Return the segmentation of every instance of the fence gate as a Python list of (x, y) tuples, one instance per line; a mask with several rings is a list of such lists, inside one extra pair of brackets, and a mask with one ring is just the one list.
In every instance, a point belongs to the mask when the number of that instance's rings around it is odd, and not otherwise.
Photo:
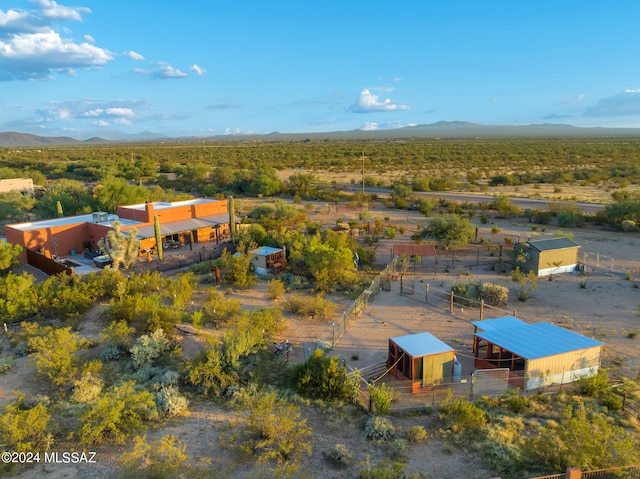
[(505, 394), (509, 385), (509, 376), (510, 372), (509, 368), (496, 368), (494, 369), (480, 369), (472, 373), (472, 378), (471, 399), (483, 396), (497, 396), (501, 394)]
[(401, 294), (406, 295), (413, 295), (415, 292), (415, 281), (409, 281), (401, 280)]

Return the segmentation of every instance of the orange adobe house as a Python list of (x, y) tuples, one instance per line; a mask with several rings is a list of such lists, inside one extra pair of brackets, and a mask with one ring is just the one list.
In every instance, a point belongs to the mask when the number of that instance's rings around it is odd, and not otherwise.
[[(201, 242), (218, 241), (229, 236), (229, 216), (227, 200), (215, 200), (200, 198), (176, 202), (152, 202), (118, 207), (116, 214), (98, 212), (82, 215), (15, 224), (5, 226), (6, 241), (41, 253), (48, 257), (73, 255), (98, 249), (99, 241), (103, 239), (116, 222), (121, 223), (121, 229), (125, 234), (134, 227), (138, 230), (137, 236), (140, 240), (140, 254), (157, 251), (154, 227), (154, 216), (158, 217), (161, 226), (162, 248), (176, 248)], [(27, 262), (26, 252), (22, 252), (21, 261)]]

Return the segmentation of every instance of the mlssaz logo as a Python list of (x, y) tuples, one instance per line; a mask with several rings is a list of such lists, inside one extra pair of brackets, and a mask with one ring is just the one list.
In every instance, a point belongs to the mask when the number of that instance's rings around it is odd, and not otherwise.
[(98, 461), (95, 460), (96, 452), (45, 452), (45, 463), (75, 464), (84, 463), (95, 463)]

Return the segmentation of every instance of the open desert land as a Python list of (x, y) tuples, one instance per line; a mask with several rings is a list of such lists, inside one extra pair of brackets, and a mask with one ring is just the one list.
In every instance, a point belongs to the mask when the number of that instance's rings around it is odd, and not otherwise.
[[(519, 301), (511, 293), (508, 303), (499, 310), (485, 309), (485, 319), (514, 313), (525, 321), (548, 321), (606, 342), (605, 366), (626, 365), (638, 371), (639, 342), (640, 318), (638, 307), (640, 300), (640, 238), (635, 234), (586, 229), (574, 229), (570, 231), (581, 248), (580, 256), (593, 264), (598, 257), (600, 267), (583, 275), (577, 273), (553, 275), (553, 281), (540, 277), (537, 289), (526, 302)], [(392, 281), (391, 290), (378, 293), (340, 339), (331, 353), (340, 355), (350, 368), (361, 369), (386, 360), (389, 337), (427, 331), (454, 347), (463, 365), (463, 378), (472, 372), (471, 348), (473, 331), (470, 321), (478, 319), (478, 309), (455, 306), (452, 314), (444, 301), (431, 300), (428, 304), (410, 295), (401, 295), (399, 281)], [(320, 409), (302, 405), (302, 411), (313, 431), (311, 456), (303, 456), (300, 468), (312, 478), (354, 478), (366, 461), (376, 464), (388, 457), (385, 446), (367, 441), (361, 436), (367, 414), (329, 408)], [(259, 476), (260, 466), (239, 462), (220, 444), (219, 435), (238, 419), (237, 411), (193, 397), (188, 415), (172, 419), (147, 431), (149, 441), (171, 433), (185, 443), (191, 465), (202, 470), (217, 470), (217, 477), (245, 478)], [(429, 434), (428, 442), (413, 445), (406, 461), (408, 472), (424, 472), (427, 477), (477, 479), (492, 477), (475, 454), (449, 447), (437, 436), (437, 415), (428, 416), (405, 413), (392, 417), (400, 432), (415, 424), (424, 425)], [(447, 291), (453, 282), (470, 280), (499, 282), (507, 286), (513, 285), (508, 272), (491, 266), (498, 257), (489, 257), (476, 267), (474, 256), (460, 256), (452, 266), (447, 255), (440, 257), (441, 265), (434, 274), (428, 259), (425, 268), (409, 269), (405, 280), (419, 286), (429, 284), (433, 291)], [(98, 448), (98, 465), (49, 464), (18, 472), (14, 477), (23, 478), (115, 478), (119, 456), (132, 447), (128, 444)], [(283, 334), (294, 347), (287, 361), (294, 363), (304, 361), (303, 344), (325, 343), (331, 339), (332, 323), (341, 320), (341, 312), (351, 300), (333, 294), (337, 306), (334, 317), (324, 321), (285, 313), (287, 327)], [(390, 261), (392, 244), (410, 243), (409, 236), (429, 220), (417, 212), (395, 211), (374, 207), (370, 212), (370, 219), (405, 227), (406, 231), (393, 239), (382, 239), (376, 249), (377, 264), (383, 265)], [(18, 358), (16, 367), (0, 376), (1, 402), (6, 403), (15, 398), (19, 391), (29, 394), (44, 394), (46, 388), (34, 381), (35, 369), (28, 358)], [(558, 230), (532, 231), (530, 225), (506, 220), (494, 220), (489, 224), (480, 226), (480, 235), (492, 242), (491, 226), (499, 226), (501, 237), (550, 237)], [(265, 280), (260, 280), (256, 287), (246, 290), (225, 289), (229, 297), (241, 300), (245, 308), (267, 307), (273, 304), (267, 295)], [(314, 204), (308, 210), (310, 220), (322, 222), (328, 226), (357, 217), (360, 212), (346, 209), (335, 211), (322, 204)], [(346, 444), (355, 457), (349, 467), (340, 470), (328, 464), (323, 454), (338, 442)], [(99, 311), (106, 306), (97, 305), (80, 326), (80, 334), (95, 338), (102, 327)], [(194, 356), (204, 343), (204, 332), (200, 336), (184, 335), (183, 346), (184, 356)], [(244, 213), (260, 200), (243, 201), (241, 207)], [(73, 448), (73, 442), (63, 441), (58, 447)]]

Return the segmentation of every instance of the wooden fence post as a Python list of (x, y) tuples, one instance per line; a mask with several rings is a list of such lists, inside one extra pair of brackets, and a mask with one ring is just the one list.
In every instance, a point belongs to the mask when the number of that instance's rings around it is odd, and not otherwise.
[(581, 469), (573, 467), (572, 468), (568, 468), (566, 471), (566, 479), (581, 479), (582, 475)]
[(425, 286), (425, 300), (427, 304), (429, 301), (429, 285), (428, 282)]
[(479, 318), (482, 322), (483, 319), (484, 313), (484, 301), (485, 300), (481, 299), (480, 304), (480, 309)]
[(452, 290), (450, 293), (450, 313), (453, 313), (454, 297), (454, 293)]

